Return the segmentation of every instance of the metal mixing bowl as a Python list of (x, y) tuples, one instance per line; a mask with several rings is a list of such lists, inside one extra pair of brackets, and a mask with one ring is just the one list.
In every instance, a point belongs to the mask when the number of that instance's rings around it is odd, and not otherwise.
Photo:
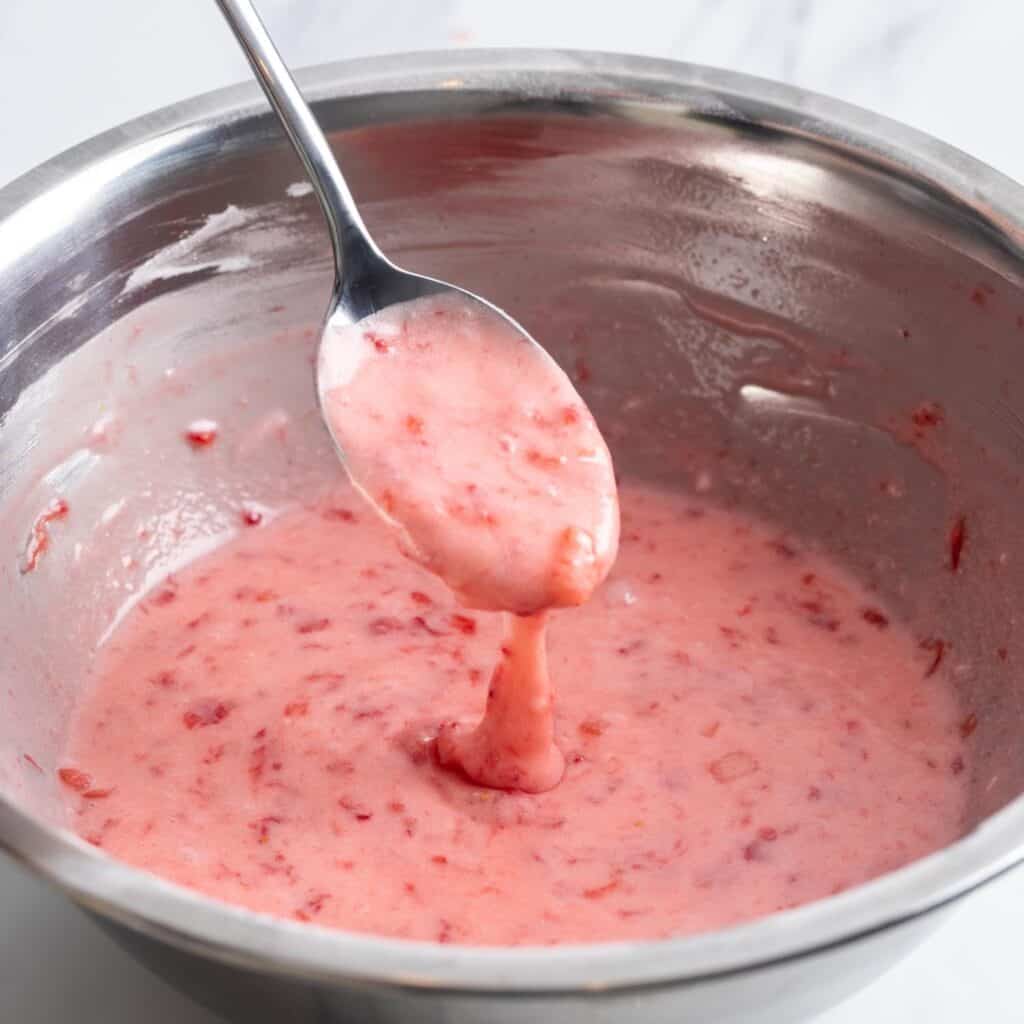
[[(1024, 586), (1021, 570), (1024, 310), (1020, 249), (1024, 191), (984, 166), (914, 131), (830, 100), (741, 76), (659, 61), (588, 54), (483, 52), (382, 58), (316, 69), (301, 76), (384, 249), (406, 265), (463, 284), (505, 305), (576, 377), (626, 473), (661, 480), (784, 524), (842, 560), (906, 619), (921, 640), (923, 675), (938, 651), (943, 663), (921, 685), (956, 685), (971, 746), (969, 815), (962, 839), (936, 855), (831, 899), (724, 931), (669, 941), (545, 949), (476, 949), (392, 941), (271, 919), (206, 899), (115, 862), (62, 829), (55, 769), (73, 703), (96, 644), (132, 598), (189, 550), (220, 535), (241, 495), (279, 504), (302, 482), (338, 472), (315, 415), (308, 357), (330, 284), (326, 237), (295, 160), (253, 86), (214, 93), (119, 128), (60, 156), (0, 192), (0, 845), (96, 916), (133, 953), (207, 1005), (240, 1021), (792, 1021), (844, 998), (908, 950), (950, 904), (1024, 857), (1022, 636), (1013, 629)], [(298, 422), (305, 445), (251, 453), (224, 444), (197, 460), (180, 441), (180, 425), (194, 413), (253, 423), (277, 410)], [(22, 574), (18, 567), (32, 519), (57, 490), (72, 504), (37, 572)], [(89, 427), (112, 410), (124, 423), (117, 442)], [(948, 536), (962, 518), (967, 536), (954, 573)], [(167, 370), (200, 365), (189, 389)]]

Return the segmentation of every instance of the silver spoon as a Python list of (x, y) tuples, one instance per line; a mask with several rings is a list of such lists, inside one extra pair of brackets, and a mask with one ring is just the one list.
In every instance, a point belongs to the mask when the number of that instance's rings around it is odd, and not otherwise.
[[(475, 305), (475, 315), (498, 318), (511, 345), (528, 341), (544, 359), (550, 356), (508, 315), (484, 299), (457, 286), (398, 268), (382, 253), (370, 235), (324, 135), (250, 0), (215, 0), (246, 55), (262, 87), (304, 165), (327, 220), (335, 265), (335, 280), (321, 341), (321, 350), (333, 324), (348, 326), (394, 305), (432, 296), (447, 295)], [(327, 425), (344, 460), (346, 438), (337, 436), (328, 418)], [(318, 394), (323, 408), (322, 358), (318, 360)]]

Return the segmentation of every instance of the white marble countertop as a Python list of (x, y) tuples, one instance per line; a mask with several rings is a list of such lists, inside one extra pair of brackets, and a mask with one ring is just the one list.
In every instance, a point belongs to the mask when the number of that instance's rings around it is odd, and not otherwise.
[[(485, 0), (376, 0), (262, 0), (259, 7), (293, 66), (387, 51), (473, 45), (555, 46), (627, 51), (706, 63), (796, 83), (874, 109), (923, 129), (1024, 180), (1024, 154), (1015, 99), (1024, 93), (1024, 5), (1018, 0), (676, 0), (634, 0), (602, 9), (590, 0), (518, 0), (514, 5)], [(124, 0), (79, 3), (66, 0), (5, 0), (0, 6), (0, 84), (5, 141), (0, 150), (0, 186), (49, 156), (112, 125), (193, 94), (246, 78), (247, 69), (210, 0), (147, 4)], [(215, 1019), (147, 974), (64, 900), (5, 860), (0, 860), (0, 1021), (22, 1024), (113, 1024), (145, 1020), (150, 1024), (210, 1024)], [(867, 990), (820, 1019), (819, 1024), (902, 1024), (909, 1019), (945, 1024), (970, 1020), (998, 1024), (1022, 1021), (1018, 926), (1024, 904), (1024, 873), (1017, 873), (970, 899), (932, 939)]]

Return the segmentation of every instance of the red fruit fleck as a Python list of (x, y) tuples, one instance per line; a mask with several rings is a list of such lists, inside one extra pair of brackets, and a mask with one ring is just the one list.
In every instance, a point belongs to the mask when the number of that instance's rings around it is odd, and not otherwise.
[(911, 334), (910, 330), (904, 327), (900, 331), (901, 337), (906, 340), (910, 338)]
[(973, 303), (981, 307), (985, 307), (989, 295), (994, 293), (993, 289), (989, 286), (985, 284), (980, 284), (974, 288), (970, 294), (970, 298)]
[(301, 700), (287, 703), (284, 708), (283, 713), (285, 717), (307, 717), (309, 709), (309, 702), (305, 700)]
[(93, 800), (108, 798), (114, 791), (114, 787), (107, 788), (95, 788), (86, 790), (83, 794), (83, 798)]
[(925, 402), (915, 408), (911, 416), (913, 424), (922, 429), (939, 425), (944, 421), (944, 410), (940, 404), (932, 402)]
[(386, 353), (390, 351), (390, 346), (381, 338), (371, 332), (366, 332), (364, 336), (374, 347), (379, 353)]
[(398, 800), (393, 800), (388, 803), (388, 809), (395, 813), (401, 813), (405, 811), (405, 806), (403, 802)]
[(332, 897), (329, 893), (321, 892), (312, 894), (307, 900), (303, 908), (308, 915), (315, 916), (321, 912), (326, 901)]
[(857, 720), (852, 719), (845, 722), (846, 731), (850, 734), (853, 734), (861, 731), (862, 727), (861, 723)]
[(563, 425), (573, 425), (579, 422), (580, 418), (578, 410), (572, 406), (565, 406), (562, 411), (561, 417)]
[(370, 622), (369, 627), (369, 631), (375, 635), (384, 635), (402, 629), (402, 624), (398, 619), (391, 617), (380, 617)]
[(452, 938), (453, 927), (449, 921), (442, 919), (440, 922), (437, 937), (437, 942), (443, 944), (451, 942)]
[(445, 499), (444, 504), (445, 511), (452, 519), (475, 526), (495, 527), (499, 523), (499, 519), (493, 512), (477, 503), (469, 505), (462, 502)]
[(886, 628), (889, 624), (889, 619), (880, 611), (872, 607), (868, 607), (862, 610), (862, 617), (868, 623), (880, 629)]
[(22, 756), (25, 761), (38, 772), (42, 774), (42, 768), (34, 758), (27, 753), (23, 753)]
[(306, 635), (321, 632), (329, 628), (331, 624), (331, 619), (326, 617), (305, 619), (295, 626), (295, 631), (302, 635)]
[(64, 785), (77, 792), (84, 792), (91, 788), (92, 782), (91, 776), (86, 773), (75, 768), (66, 767), (58, 770), (58, 776), (60, 780)]
[(920, 642), (920, 647), (924, 650), (933, 652), (933, 657), (924, 674), (924, 679), (932, 676), (938, 669), (943, 659), (946, 648), (946, 644), (942, 639), (936, 638), (928, 638)]
[(605, 728), (603, 723), (595, 719), (585, 719), (578, 725), (578, 730), (583, 736), (597, 737), (602, 735)]
[(336, 801), (340, 807), (350, 813), (357, 821), (364, 822), (372, 819), (373, 813), (366, 806), (359, 803), (350, 797), (344, 796)]
[(218, 744), (210, 747), (202, 759), (202, 763), (206, 765), (211, 765), (219, 762), (223, 755), (225, 750), (225, 744)]
[[(260, 745), (253, 748), (249, 758), (248, 773), (251, 781), (255, 784), (261, 779), (265, 769), (267, 754), (267, 747), (264, 745)], [(260, 730), (260, 733), (265, 733), (265, 730)]]
[(951, 766), (951, 773), (957, 775), (963, 772), (965, 768), (965, 764), (962, 756), (958, 754), (952, 759)]
[(967, 537), (966, 520), (964, 516), (960, 516), (954, 523), (949, 533), (949, 545), (950, 569), (955, 572), (959, 569), (963, 550)]
[(575, 361), (574, 366), (576, 378), (580, 383), (588, 383), (592, 378), (592, 373), (587, 362), (582, 356), (578, 356)]
[(241, 518), (244, 525), (251, 526), (256, 526), (261, 524), (263, 520), (263, 514), (259, 509), (254, 506), (246, 504), (242, 506), (241, 513)]
[(432, 855), (430, 860), (434, 863), (441, 865), (446, 865), (448, 862), (448, 858), (443, 855)]
[(601, 899), (608, 895), (620, 887), (620, 883), (618, 879), (613, 879), (604, 885), (590, 888), (584, 889), (582, 895), (587, 899), (592, 900)]
[(408, 415), (405, 419), (404, 424), (407, 432), (415, 436), (422, 435), (424, 427), (424, 421), (420, 417), (413, 415)]
[(329, 521), (335, 521), (349, 523), (354, 522), (356, 518), (353, 512), (346, 508), (340, 507), (327, 508), (323, 513), (323, 518)]
[(811, 785), (807, 791), (807, 799), (810, 801), (816, 801), (820, 800), (822, 795), (819, 786)]
[(778, 633), (775, 627), (770, 626), (765, 628), (763, 635), (765, 642), (771, 645), (778, 645), (779, 639)]
[(345, 676), (343, 673), (327, 672), (314, 672), (305, 674), (302, 681), (309, 682), (320, 682), (325, 684), (325, 688), (327, 692), (332, 692), (338, 688), (345, 680)]
[(230, 709), (225, 703), (209, 699), (204, 699), (196, 702), (183, 714), (182, 719), (186, 728), (190, 730), (215, 725), (221, 722), (228, 716)]
[(423, 616), (415, 616), (411, 621), (414, 626), (424, 631), (433, 636), (438, 637), (447, 635), (446, 631), (431, 626)]
[(554, 469), (560, 467), (563, 463), (562, 458), (556, 455), (548, 455), (543, 453), (536, 449), (530, 448), (525, 453), (525, 459), (532, 465), (547, 469)]
[(833, 632), (838, 631), (840, 624), (839, 620), (825, 613), (823, 605), (817, 600), (800, 601), (799, 606), (809, 613), (808, 622), (817, 627)]
[(774, 841), (778, 838), (778, 833), (776, 829), (771, 827), (761, 827), (758, 832), (758, 839), (769, 842)]
[(790, 560), (796, 558), (798, 553), (796, 549), (789, 544), (782, 540), (775, 540), (767, 542), (767, 546), (777, 553), (779, 556)]
[(717, 720), (702, 727), (699, 731), (700, 735), (706, 738), (713, 738), (719, 730), (720, 726), (720, 721)]
[(33, 523), (25, 550), (24, 557), (19, 571), (24, 574), (35, 570), (41, 557), (48, 550), (50, 541), (48, 523), (66, 518), (70, 509), (67, 501), (62, 498), (55, 498), (49, 502)]
[(192, 422), (185, 431), (185, 438), (193, 448), (202, 448), (211, 445), (216, 439), (219, 428), (217, 423), (210, 419), (199, 419)]
[(357, 711), (353, 711), (353, 721), (373, 720), (382, 718), (384, 714), (384, 709), (371, 707), (369, 708), (363, 708)]
[(168, 587), (164, 587), (155, 592), (149, 600), (149, 604), (156, 607), (162, 607), (171, 603), (176, 599), (177, 595), (174, 589)]
[(477, 630), (477, 623), (475, 619), (469, 616), (460, 613), (456, 613), (451, 616), (451, 624), (460, 632), (467, 635), (475, 634)]
[(422, 605), (429, 605), (433, 603), (430, 597), (425, 593), (418, 591), (413, 591), (410, 595), (413, 602)]
[(258, 842), (263, 845), (267, 844), (270, 839), (271, 825), (282, 824), (282, 818), (275, 816), (266, 816), (248, 824), (249, 829), (256, 834)]
[(1008, 651), (1006, 647), (1001, 647), (996, 650), (997, 657), (1002, 661), (1006, 661), (1008, 658)]
[(151, 677), (149, 681), (154, 685), (166, 689), (174, 687), (177, 682), (176, 674), (172, 671), (164, 670)]
[(745, 751), (733, 751), (710, 763), (708, 769), (713, 778), (720, 783), (727, 783), (754, 773), (759, 767), (758, 761)]
[(960, 736), (966, 739), (974, 733), (978, 724), (978, 719), (976, 714), (972, 712), (961, 721), (959, 728)]
[(744, 860), (748, 862), (753, 862), (762, 861), (765, 859), (762, 845), (759, 841), (755, 840), (744, 846), (743, 851)]

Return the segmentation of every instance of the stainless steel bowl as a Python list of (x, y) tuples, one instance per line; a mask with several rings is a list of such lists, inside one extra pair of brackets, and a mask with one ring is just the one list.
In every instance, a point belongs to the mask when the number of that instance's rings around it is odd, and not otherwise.
[[(60, 156), (0, 192), (0, 845), (97, 917), (130, 951), (209, 1006), (237, 1020), (398, 1021), (792, 1021), (842, 999), (906, 952), (952, 903), (1024, 857), (1024, 683), (1016, 669), (1024, 654), (1014, 619), (1021, 604), (1024, 303), (1021, 269), (1022, 189), (959, 152), (887, 120), (792, 88), (687, 65), (590, 53), (477, 52), (381, 58), (315, 69), (302, 77), (384, 248), (411, 268), (465, 284), (507, 307), (575, 374), (627, 472), (701, 490), (807, 534), (877, 588), (919, 634), (926, 664), (942, 640), (942, 672), (956, 687), (973, 731), (970, 809), (963, 839), (938, 854), (836, 897), (728, 930), (670, 941), (548, 949), (472, 949), (384, 940), (270, 919), (206, 899), (113, 861), (61, 828), (55, 761), (91, 653), (126, 601), (171, 564), (180, 547), (216, 536), (240, 493), (282, 502), (298, 477), (338, 472), (316, 420), (306, 355), (331, 282), (326, 238), (311, 198), (298, 196), (299, 169), (253, 86), (217, 92), (121, 127)], [(305, 448), (256, 458), (234, 449), (192, 459), (170, 427), (198, 408), (205, 415), (260, 416), (282, 408), (302, 424)], [(57, 488), (73, 507), (37, 572), (21, 574), (18, 564), (33, 517)], [(110, 408), (128, 424), (112, 448), (87, 431)], [(949, 531), (962, 516), (967, 530), (958, 572), (950, 571)], [(199, 363), (202, 383), (183, 393), (165, 370)], [(251, 355), (228, 374), (228, 356), (243, 349)]]

